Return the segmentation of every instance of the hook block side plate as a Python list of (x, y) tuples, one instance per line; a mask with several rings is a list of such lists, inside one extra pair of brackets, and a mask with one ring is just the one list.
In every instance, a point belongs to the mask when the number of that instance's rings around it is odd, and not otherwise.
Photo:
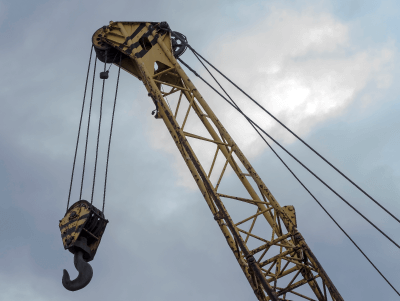
[[(80, 200), (72, 205), (68, 210), (63, 219), (60, 221), (59, 226), (64, 247), (74, 254), (78, 251), (83, 251), (83, 258), (88, 262), (93, 260), (105, 229), (108, 222), (104, 217), (104, 214), (98, 209), (85, 200)], [(82, 244), (82, 239), (79, 238), (86, 238), (87, 244)]]

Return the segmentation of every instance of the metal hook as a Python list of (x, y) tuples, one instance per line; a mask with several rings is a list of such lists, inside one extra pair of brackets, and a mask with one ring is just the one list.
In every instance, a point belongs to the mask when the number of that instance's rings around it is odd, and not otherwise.
[(74, 264), (79, 273), (78, 277), (74, 280), (71, 281), (68, 271), (64, 269), (63, 272), (62, 284), (67, 290), (74, 291), (81, 289), (88, 285), (92, 278), (93, 274), (93, 270), (90, 264), (86, 262), (83, 258), (83, 251), (77, 251), (74, 255)]

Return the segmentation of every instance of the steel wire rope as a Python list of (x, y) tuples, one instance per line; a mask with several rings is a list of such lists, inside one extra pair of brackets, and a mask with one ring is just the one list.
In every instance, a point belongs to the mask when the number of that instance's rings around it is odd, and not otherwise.
[(114, 57), (114, 58), (109, 67), (107, 70), (108, 73), (110, 69), (115, 60), (116, 56), (117, 58), (118, 53), (118, 51), (115, 56)]
[(107, 180), (108, 172), (109, 158), (111, 142), (112, 137), (112, 133), (114, 121), (115, 112), (117, 97), (119, 82), (121, 66), (121, 62), (122, 56), (120, 55), (119, 67), (118, 72), (116, 88), (115, 97), (113, 107), (111, 123), (110, 130), (109, 141), (108, 146), (106, 163), (105, 178), (104, 186), (103, 203), (102, 212), (104, 215), (105, 201), (106, 194)]
[(188, 44), (187, 45), (191, 50), (195, 54), (196, 54), (215, 70), (220, 74), (234, 86), (252, 101), (260, 108), (270, 116), (288, 131), (294, 136), (298, 139), (313, 152), (318, 156), (336, 171), (353, 185), (365, 195), (370, 199), (383, 210), (398, 222), (400, 223), (400, 219), (394, 215), (382, 205), (371, 196), (336, 167), (329, 161), (312, 147), (302, 139), (283, 123), (271, 113), (255, 100), (226, 76), (213, 65), (209, 62)]
[(68, 198), (66, 211), (68, 211), (71, 194), (73, 181), (74, 174), (76, 162), (77, 153), (78, 149), (81, 128), (84, 110), (85, 101), (86, 97), (87, 87), (89, 77), (91, 62), (93, 50), (93, 44), (91, 48), (90, 55), (86, 79), (83, 99), (81, 112), (79, 125), (77, 137), (75, 152), (74, 157), (70, 184)]
[[(98, 152), (100, 136), (101, 126), (102, 116), (102, 112), (104, 93), (105, 79), (103, 79), (102, 88), (101, 99), (100, 104), (99, 121), (97, 138), (96, 153), (95, 158), (94, 171), (92, 188), (91, 199), (91, 204), (93, 204), (94, 192), (96, 176), (97, 168)], [(107, 51), (106, 49), (105, 53), (104, 68), (104, 72), (106, 71)]]
[(84, 155), (83, 166), (81, 182), (80, 195), (79, 200), (83, 199), (82, 198), (82, 195), (84, 179), (86, 164), (87, 150), (89, 135), (90, 124), (91, 116), (92, 105), (94, 88), (95, 78), (97, 62), (97, 55), (96, 55), (94, 67), (92, 85), (91, 92), (91, 96), (89, 108), (88, 117), (88, 123), (86, 137), (85, 150)]
[(337, 196), (343, 201), (351, 208), (362, 217), (371, 225), (390, 241), (398, 248), (400, 249), (400, 246), (394, 241), (384, 232), (366, 217), (346, 200), (338, 193), (326, 183), (306, 166), (278, 142), (265, 131), (257, 124), (251, 120), (248, 116), (232, 103), (218, 91), (206, 81), (195, 71), (179, 58), (177, 59), (188, 68), (192, 72), (204, 82), (219, 95), (247, 119), (269, 138), (274, 142), (289, 155), (304, 168), (316, 178)]
[[(288, 170), (299, 183), (309, 194), (317, 203), (330, 218), (352, 243), (367, 260), (380, 275), (400, 297), (400, 294), (390, 282), (374, 264), (350, 236), (339, 224), (334, 218), (327, 210), (318, 200), (305, 185), (296, 175), (268, 142), (262, 135), (249, 118), (245, 117), (246, 119), (262, 139), (268, 146), (276, 156)], [(241, 111), (239, 107), (222, 86), (214, 76), (209, 70), (197, 56), (196, 53), (195, 55), (210, 75), (227, 96), (237, 109)], [(290, 219), (288, 220), (293, 223)]]

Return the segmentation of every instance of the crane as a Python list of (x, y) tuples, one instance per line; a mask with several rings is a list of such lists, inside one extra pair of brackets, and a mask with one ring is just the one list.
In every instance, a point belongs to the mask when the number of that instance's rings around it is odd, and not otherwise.
[[(172, 31), (166, 22), (115, 22), (111, 21), (108, 26), (104, 26), (93, 33), (92, 42), (98, 59), (105, 63), (113, 63), (138, 79), (142, 82), (155, 106), (154, 116), (165, 124), (181, 155), (203, 196), (218, 226), (258, 300), (263, 301), (292, 300), (287, 298), (288, 294), (309, 300), (344, 300), (297, 228), (296, 212), (294, 206), (281, 206), (261, 178), (194, 84), (186, 74), (179, 63), (179, 57), (185, 50), (186, 37), (180, 33)], [(89, 282), (93, 273), (90, 266), (87, 262), (93, 259), (108, 221), (105, 218), (101, 211), (86, 201), (80, 200), (69, 208), (60, 225), (64, 247), (75, 254), (75, 265), (80, 272), (77, 280), (71, 281), (68, 274), (64, 269), (63, 285), (68, 289), (76, 290), (86, 286)], [(221, 191), (221, 181), (226, 176), (228, 166), (233, 171), (247, 197), (240, 196), (236, 193)], [(213, 163), (207, 168), (199, 159), (199, 153), (193, 150), (191, 140), (214, 146), (215, 152), (207, 160)], [(247, 206), (240, 218), (232, 216), (228, 208), (233, 201)], [(187, 126), (191, 119), (197, 119), (202, 128), (201, 134), (187, 131)], [(179, 95), (179, 99), (173, 111), (166, 99), (169, 95)], [(253, 233), (256, 225), (262, 223), (263, 227), (262, 235)], [(222, 170), (216, 171), (216, 160), (222, 160)], [(104, 79), (108, 77), (108, 71), (104, 70), (99, 76)], [(185, 117), (178, 123), (178, 113)], [(182, 102), (187, 102), (187, 108), (183, 109)]]

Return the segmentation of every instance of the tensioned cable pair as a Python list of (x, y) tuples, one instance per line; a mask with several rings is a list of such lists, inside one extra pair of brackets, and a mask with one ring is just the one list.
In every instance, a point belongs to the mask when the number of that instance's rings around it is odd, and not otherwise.
[(177, 59), (218, 94), (241, 114), (242, 114), (263, 140), (300, 184), (310, 195), (349, 239), (368, 261), (380, 275), (400, 297), (400, 294), (388, 280), (372, 262), (362, 250), (332, 216), (311, 192), (301, 181), (276, 152), (263, 136), (260, 132), (261, 131), (294, 159), (304, 168), (308, 171), (343, 201), (375, 228), (390, 241), (400, 249), (400, 246), (379, 228), (354, 207), (306, 166), (273, 138), (257, 124), (246, 115), (233, 100), (206, 66), (205, 65), (202, 60), (203, 60), (226, 79), (249, 98), (274, 119), (292, 134), (327, 163), (373, 201), (398, 222), (400, 222), (400, 220), (396, 217), (368, 194), (332, 164), (285, 125), (246, 93), (215, 67), (210, 63), (189, 45), (188, 46), (199, 61), (227, 96), (229, 100), (211, 85), (194, 70), (179, 58)]

